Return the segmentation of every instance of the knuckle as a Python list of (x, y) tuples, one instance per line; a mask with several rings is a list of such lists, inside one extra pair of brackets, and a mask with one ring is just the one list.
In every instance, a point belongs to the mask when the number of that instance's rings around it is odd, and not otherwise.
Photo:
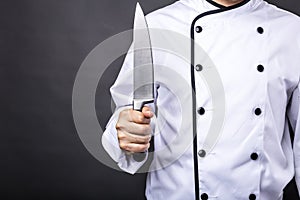
[(139, 152), (143, 152), (144, 150), (144, 146), (142, 145), (140, 145), (136, 147), (136, 151)]
[(120, 142), (119, 145), (121, 149), (126, 150), (128, 149), (126, 148), (128, 148), (126, 143), (122, 142)]
[(147, 151), (149, 149), (150, 145), (149, 143), (142, 145), (140, 150), (143, 151)]
[(117, 121), (115, 128), (118, 130), (121, 128), (121, 124), (118, 122)]
[(141, 145), (139, 150), (142, 152), (146, 151), (147, 149), (147, 145), (143, 144), (144, 145)]
[(121, 140), (125, 139), (126, 137), (127, 136), (123, 133), (119, 131), (117, 137), (118, 135), (118, 139)]
[(144, 143), (146, 144), (150, 142), (151, 138), (151, 136), (149, 137), (148, 135), (144, 137), (143, 142)]

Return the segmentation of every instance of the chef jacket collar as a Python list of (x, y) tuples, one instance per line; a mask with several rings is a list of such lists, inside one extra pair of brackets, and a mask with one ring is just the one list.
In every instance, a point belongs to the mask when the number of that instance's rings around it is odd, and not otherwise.
[[(226, 7), (219, 4), (215, 2), (212, 1), (214, 0), (187, 0), (191, 5), (194, 8), (200, 13), (212, 10), (223, 9), (234, 12), (236, 14), (248, 12), (254, 9), (260, 4), (264, 1), (262, 0), (245, 0), (242, 2), (232, 6)], [(202, 9), (204, 8), (205, 10)]]

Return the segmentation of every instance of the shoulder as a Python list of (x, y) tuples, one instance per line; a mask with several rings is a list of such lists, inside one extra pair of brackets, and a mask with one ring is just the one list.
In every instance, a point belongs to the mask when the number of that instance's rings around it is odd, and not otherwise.
[(167, 6), (159, 9), (150, 13), (146, 16), (149, 27), (156, 28), (162, 28), (162, 27), (167, 29), (176, 26), (178, 26), (189, 23), (189, 22), (196, 11), (194, 10), (189, 2), (189, 0), (181, 0), (174, 2), (174, 3)]
[(300, 28), (300, 17), (293, 13), (266, 2), (263, 2), (258, 9), (265, 17), (264, 16), (265, 23), (270, 29), (270, 31), (269, 36), (273, 36), (278, 42), (278, 40), (286, 43), (289, 43), (291, 47), (294, 47), (296, 44), (299, 49), (300, 45), (300, 34), (299, 36)]
[[(264, 12), (266, 13), (268, 18), (267, 19), (271, 22), (273, 21), (277, 23), (281, 24), (281, 23), (286, 25), (293, 24), (298, 24), (299, 27), (300, 23), (300, 17), (293, 13), (266, 2), (264, 2), (263, 7)], [(285, 28), (283, 27), (282, 27), (280, 28)]]
[(185, 1), (181, 0), (182, 1), (177, 1), (172, 4), (169, 5), (154, 11), (148, 14), (147, 17), (151, 19), (154, 19), (158, 17), (172, 17), (172, 18), (179, 15), (184, 12), (190, 10), (190, 8), (188, 2), (189, 1)]

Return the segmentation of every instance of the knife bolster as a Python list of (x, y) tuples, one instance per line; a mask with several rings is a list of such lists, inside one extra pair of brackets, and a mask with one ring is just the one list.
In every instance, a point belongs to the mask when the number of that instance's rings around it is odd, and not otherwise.
[(145, 104), (152, 103), (155, 101), (152, 99), (146, 100), (142, 100), (136, 99), (134, 100), (133, 101), (133, 109), (137, 111), (140, 111), (141, 113), (143, 106), (144, 108)]

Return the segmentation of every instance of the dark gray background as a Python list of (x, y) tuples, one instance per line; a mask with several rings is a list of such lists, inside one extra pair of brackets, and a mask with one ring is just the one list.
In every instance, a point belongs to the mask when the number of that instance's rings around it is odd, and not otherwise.
[[(117, 33), (132, 28), (132, 23), (136, 1), (131, 0), (10, 0), (0, 0), (0, 87), (1, 91), (0, 116), (0, 131), (1, 135), (0, 144), (0, 199), (82, 199), (86, 200), (99, 199), (144, 199), (144, 175), (133, 176), (113, 170), (103, 165), (92, 157), (83, 146), (76, 132), (72, 118), (71, 99), (73, 83), (78, 69), (83, 60), (92, 49), (105, 39)], [(110, 108), (110, 98), (108, 89), (115, 79), (122, 61), (122, 57), (112, 64), (100, 81), (97, 96), (97, 107), (100, 124), (104, 127), (111, 113)], [(172, 0), (141, 0), (140, 2), (146, 13), (173, 2)], [(300, 15), (300, 2), (293, 0), (281, 0), (275, 3)], [(297, 200), (295, 186), (291, 185), (285, 195), (288, 200)]]

